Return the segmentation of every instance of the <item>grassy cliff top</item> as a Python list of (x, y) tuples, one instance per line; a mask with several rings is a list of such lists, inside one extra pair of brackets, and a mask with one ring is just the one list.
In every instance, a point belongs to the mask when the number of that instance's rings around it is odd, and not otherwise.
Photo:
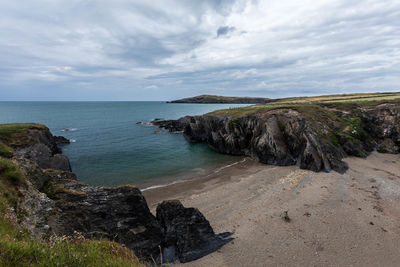
[[(27, 215), (19, 206), (21, 194), (21, 189), (28, 186), (26, 178), (16, 162), (12, 159), (6, 158), (0, 154), (0, 266), (107, 266), (144, 267), (145, 265), (140, 263), (134, 252), (121, 244), (105, 240), (86, 240), (83, 236), (78, 233), (70, 237), (52, 237), (48, 240), (39, 241), (31, 237), (28, 232), (18, 226), (14, 220), (19, 217)], [(43, 125), (27, 124), (12, 125), (0, 125), (1, 132), (6, 136), (24, 133), (27, 130), (34, 128), (45, 129)], [(17, 218), (6, 216), (8, 208), (12, 208), (16, 212)]]
[(351, 109), (357, 107), (366, 107), (386, 103), (400, 103), (400, 92), (395, 93), (374, 93), (352, 94), (331, 95), (307, 97), (295, 97), (272, 100), (271, 102), (264, 104), (240, 108), (234, 108), (214, 111), (208, 114), (212, 115), (225, 115), (237, 117), (252, 114), (265, 112), (271, 110), (288, 108), (300, 110), (307, 110), (312, 112), (325, 107), (333, 108), (338, 107), (336, 108)]
[(193, 97), (192, 97), (171, 101), (171, 103), (250, 103), (248, 104), (255, 103), (265, 103), (270, 100), (268, 98), (254, 97), (235, 97), (227, 96), (207, 95), (201, 95)]
[(29, 131), (34, 130), (49, 130), (46, 126), (40, 124), (32, 123), (15, 123), (13, 124), (0, 124), (0, 156), (5, 156), (9, 155), (12, 151), (11, 147), (16, 146), (24, 146), (28, 145), (32, 143), (32, 139), (29, 135)]

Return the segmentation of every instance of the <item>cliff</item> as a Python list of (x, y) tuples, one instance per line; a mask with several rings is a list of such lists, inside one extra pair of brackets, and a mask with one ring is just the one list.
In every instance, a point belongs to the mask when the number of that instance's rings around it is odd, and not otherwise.
[(208, 221), (197, 209), (184, 207), (177, 201), (164, 202), (158, 206), (156, 217), (151, 213), (143, 196), (138, 188), (128, 185), (114, 188), (90, 186), (77, 181), (76, 175), (72, 173), (68, 158), (62, 154), (58, 144), (69, 142), (65, 138), (53, 136), (46, 126), (35, 124), (8, 124), (0, 126), (0, 175), (2, 179), (0, 185), (0, 195), (8, 196), (1, 200), (6, 209), (0, 211), (0, 219), (12, 221), (14, 226), (23, 230), (39, 240), (48, 240), (52, 236), (73, 236), (78, 233), (85, 239), (103, 239), (116, 241), (133, 250), (142, 261), (171, 262), (179, 261), (184, 262), (194, 260), (216, 250), (231, 240), (229, 233), (215, 234)]
[(183, 131), (185, 138), (191, 142), (206, 142), (210, 148), (220, 153), (235, 155), (247, 155), (263, 163), (275, 165), (297, 165), (301, 168), (316, 171), (329, 171), (334, 170), (341, 173), (346, 172), (347, 166), (343, 159), (348, 156), (365, 157), (376, 148), (379, 152), (399, 153), (400, 139), (400, 94), (390, 94), (334, 96), (310, 98), (291, 98), (263, 105), (241, 108), (216, 111), (202, 116), (187, 116), (177, 120), (162, 121), (152, 122), (157, 126), (173, 131)]
[(230, 97), (226, 96), (208, 95), (201, 95), (199, 96), (191, 97), (189, 98), (185, 98), (168, 102), (169, 103), (194, 103), (207, 104), (211, 103), (236, 104), (262, 104), (266, 103), (270, 101), (271, 100), (267, 98), (251, 97)]

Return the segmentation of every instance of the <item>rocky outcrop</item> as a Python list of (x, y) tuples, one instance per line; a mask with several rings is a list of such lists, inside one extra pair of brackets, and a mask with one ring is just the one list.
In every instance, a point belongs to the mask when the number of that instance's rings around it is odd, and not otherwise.
[(26, 130), (22, 130), (17, 134), (8, 138), (4, 138), (0, 136), (0, 139), (4, 139), (4, 142), (12, 147), (14, 151), (14, 157), (28, 159), (38, 164), (40, 168), (48, 168), (60, 170), (71, 171), (71, 168), (69, 160), (66, 156), (62, 155), (62, 151), (58, 146), (58, 144), (65, 144), (69, 143), (69, 140), (63, 137), (53, 136), (48, 128), (42, 125), (33, 125), (26, 126)]
[(192, 142), (205, 142), (216, 152), (234, 155), (246, 155), (254, 158), (263, 163), (275, 165), (297, 165), (301, 168), (316, 171), (329, 171), (333, 170), (342, 173), (347, 169), (347, 164), (341, 160), (347, 156), (365, 157), (373, 150), (398, 153), (400, 144), (400, 109), (398, 104), (384, 104), (367, 109), (361, 108), (349, 110), (328, 109), (328, 108), (309, 106), (305, 108), (279, 108), (242, 116), (208, 114), (201, 116), (185, 117), (175, 121), (159, 121), (156, 125), (171, 131), (182, 130), (186, 139)]
[(227, 232), (216, 235), (209, 223), (199, 210), (192, 208), (184, 208), (182, 204), (176, 200), (174, 201), (165, 201), (157, 206), (157, 219), (160, 224), (163, 235), (162, 244), (164, 248), (163, 253), (164, 262), (172, 262), (178, 259), (181, 262), (193, 261), (218, 249), (233, 239), (229, 237), (232, 233)]
[(157, 217), (151, 213), (145, 199), (138, 188), (128, 185), (114, 188), (90, 186), (78, 181), (76, 176), (70, 170), (68, 159), (62, 155), (56, 144), (60, 138), (54, 138), (46, 127), (32, 129), (28, 132), (30, 143), (14, 147), (15, 152), (13, 159), (27, 178), (26, 185), (19, 188), (20, 194), (18, 205), (10, 210), (21, 226), (28, 230), (32, 235), (38, 238), (45, 238), (54, 234), (72, 236), (76, 230), (81, 233), (87, 238), (104, 238), (119, 242), (132, 249), (141, 260), (161, 262), (163, 254), (163, 262), (191, 261), (214, 251), (232, 239), (223, 239), (224, 235), (216, 235), (208, 222), (198, 210), (184, 207), (178, 202), (173, 201), (174, 205), (162, 204), (157, 208)]
[(15, 156), (21, 158), (25, 158), (33, 161), (39, 165), (39, 167), (47, 169), (47, 168), (60, 170), (71, 171), (71, 167), (68, 158), (60, 153), (52, 151), (50, 147), (42, 143), (38, 143), (28, 147), (20, 148), (16, 149)]
[(151, 124), (160, 128), (165, 129), (171, 132), (181, 132), (190, 121), (191, 116), (185, 116), (187, 117), (183, 117), (177, 120), (153, 120), (150, 122)]

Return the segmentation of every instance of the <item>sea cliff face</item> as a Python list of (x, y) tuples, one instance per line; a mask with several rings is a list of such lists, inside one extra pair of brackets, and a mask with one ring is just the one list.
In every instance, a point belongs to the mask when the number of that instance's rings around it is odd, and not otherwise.
[(379, 152), (398, 153), (400, 144), (400, 104), (390, 103), (372, 106), (365, 108), (361, 107), (351, 108), (338, 106), (334, 108), (315, 105), (301, 105), (264, 110), (249, 114), (242, 115), (236, 111), (232, 114), (226, 114), (212, 113), (201, 116), (185, 117), (175, 121), (161, 121), (154, 123), (159, 127), (174, 131), (183, 131), (185, 138), (191, 142), (205, 142), (216, 152), (234, 155), (247, 155), (263, 163), (275, 165), (297, 165), (301, 168), (316, 171), (329, 171), (334, 170), (341, 173), (346, 172), (347, 166), (342, 159), (347, 156), (365, 157), (376, 148)]
[(109, 239), (123, 244), (134, 251), (140, 260), (161, 262), (190, 261), (203, 256), (219, 248), (231, 240), (226, 233), (221, 235), (215, 234), (206, 218), (196, 209), (183, 207), (178, 201), (164, 202), (157, 207), (157, 217), (151, 213), (143, 196), (138, 188), (128, 185), (115, 188), (90, 186), (79, 182), (75, 174), (71, 170), (68, 158), (63, 155), (58, 145), (68, 143), (66, 139), (53, 136), (46, 126), (33, 124), (18, 125), (18, 131), (16, 135), (15, 125), (0, 125), (8, 131), (0, 131), (0, 137), (1, 145), (7, 148), (7, 160), (14, 162), (27, 180), (18, 187), (17, 201), (7, 210), (7, 217), (12, 219), (16, 225), (29, 231), (34, 237), (45, 240), (52, 235), (63, 235), (72, 236), (75, 232), (79, 232), (87, 238), (93, 239)]

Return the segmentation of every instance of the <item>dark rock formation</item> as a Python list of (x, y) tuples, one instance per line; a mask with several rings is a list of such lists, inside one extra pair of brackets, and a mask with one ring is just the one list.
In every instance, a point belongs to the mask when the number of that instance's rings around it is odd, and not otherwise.
[(56, 145), (62, 143), (64, 144), (69, 143), (69, 140), (63, 137), (57, 136), (53, 136), (47, 127), (38, 125), (40, 127), (34, 126), (26, 126), (27, 131), (22, 131), (13, 138), (18, 140), (7, 139), (4, 137), (1, 139), (6, 139), (6, 143), (14, 149), (14, 157), (19, 158), (23, 158), (31, 160), (39, 165), (40, 168), (48, 168), (60, 170), (71, 171), (69, 160), (66, 156), (62, 155), (62, 150)]
[(157, 221), (148, 208), (147, 204), (139, 189), (132, 186), (125, 186), (114, 188), (94, 187), (71, 182), (68, 184), (64, 184), (53, 197), (55, 202), (55, 206), (58, 211), (49, 221), (50, 231), (60, 234), (72, 235), (74, 231), (82, 232), (87, 238), (105, 238), (126, 244), (126, 246), (132, 249), (140, 259), (150, 261), (159, 257), (159, 247), (162, 237), (159, 225)]
[(229, 117), (207, 116), (192, 117), (189, 124), (184, 128), (184, 135), (189, 141), (196, 142), (207, 142), (212, 149), (218, 152), (236, 155), (247, 155), (252, 157), (263, 163), (282, 166), (289, 165), (298, 165), (302, 168), (317, 171), (329, 171), (332, 169), (342, 173), (347, 169), (347, 165), (340, 160), (345, 156), (344, 150), (321, 138), (315, 128), (312, 121), (307, 120), (302, 114), (294, 110), (286, 110), (273, 111), (267, 114), (257, 115), (251, 115), (234, 119)]
[(329, 171), (333, 170), (342, 173), (347, 169), (347, 164), (341, 160), (347, 156), (365, 157), (375, 149), (382, 152), (398, 153), (400, 144), (400, 108), (398, 104), (385, 104), (366, 109), (360, 108), (349, 110), (343, 110), (320, 108), (306, 112), (293, 108), (280, 108), (248, 115), (237, 116), (208, 114), (201, 116), (185, 117), (175, 121), (161, 121), (154, 124), (169, 130), (183, 130), (185, 138), (192, 142), (207, 142), (212, 149), (220, 153), (250, 156), (263, 163), (275, 165), (297, 165), (301, 168), (316, 171)]
[(71, 167), (68, 158), (60, 153), (58, 149), (56, 151), (52, 151), (50, 147), (42, 143), (38, 143), (28, 147), (20, 148), (16, 149), (15, 154), (16, 157), (24, 158), (29, 159), (35, 162), (42, 168), (48, 168), (60, 170), (71, 171)]
[(171, 132), (179, 132), (183, 131), (184, 127), (189, 124), (190, 117), (188, 116), (184, 117), (183, 117), (177, 120), (155, 120), (151, 121), (151, 124), (155, 126), (157, 126), (163, 129), (165, 129)]
[[(90, 186), (77, 181), (76, 176), (70, 170), (68, 159), (62, 155), (56, 144), (60, 138), (56, 138), (51, 135), (47, 128), (43, 127), (26, 133), (32, 142), (22, 146), (15, 146), (15, 154), (13, 158), (21, 170), (28, 179), (27, 186), (20, 188), (21, 199), (17, 202), (19, 213), (26, 215), (20, 216), (20, 224), (32, 233), (35, 237), (42, 238), (53, 234), (60, 235), (73, 235), (75, 231), (81, 232), (86, 238), (104, 238), (123, 243), (135, 252), (140, 260), (161, 262), (161, 250), (165, 251), (164, 262), (187, 261), (193, 260), (214, 251), (231, 240), (224, 239), (222, 235), (216, 235), (208, 222), (198, 210), (191, 208), (184, 208), (181, 204), (176, 202), (172, 205), (162, 204), (157, 210), (157, 218), (151, 213), (145, 200), (138, 188), (129, 185), (114, 188)], [(172, 254), (167, 252), (172, 250), (177, 252)]]
[(164, 249), (163, 254), (164, 261), (172, 262), (178, 259), (181, 262), (186, 262), (195, 260), (218, 249), (233, 239), (228, 237), (232, 234), (229, 232), (216, 235), (209, 223), (199, 210), (192, 208), (184, 208), (182, 204), (176, 200), (174, 201), (165, 201), (157, 206), (157, 219), (161, 227), (163, 235), (162, 245)]
[(54, 141), (55, 141), (57, 145), (70, 144), (70, 140), (62, 136), (54, 136)]

